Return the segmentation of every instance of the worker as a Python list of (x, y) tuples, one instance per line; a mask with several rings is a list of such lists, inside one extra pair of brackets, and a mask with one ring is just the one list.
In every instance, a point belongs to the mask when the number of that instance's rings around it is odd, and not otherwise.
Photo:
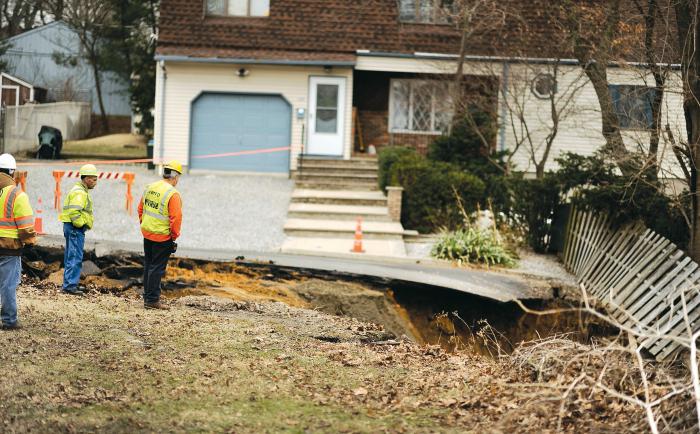
[(16, 170), (16, 162), (12, 155), (3, 153), (0, 158), (0, 214), (0, 317), (2, 321), (1, 328), (7, 330), (16, 329), (20, 327), (17, 316), (16, 290), (21, 280), (21, 250), (23, 246), (34, 245), (37, 239), (34, 224), (33, 212), (27, 194), (21, 191), (14, 179), (14, 174)]
[(141, 199), (138, 208), (139, 219), (144, 240), (144, 265), (143, 284), (144, 292), (143, 296), (145, 309), (155, 309), (168, 310), (169, 308), (160, 301), (161, 289), (161, 281), (166, 271), (168, 259), (177, 249), (176, 241), (180, 234), (182, 219), (182, 203), (180, 195), (176, 188), (182, 172), (182, 165), (177, 161), (171, 161), (164, 166), (163, 173), (163, 179), (147, 186)]
[(93, 228), (94, 219), (93, 214), (93, 202), (89, 192), (96, 187), (98, 176), (97, 168), (91, 164), (86, 164), (79, 169), (80, 181), (75, 184), (69, 192), (64, 201), (62, 213), (58, 217), (63, 224), (63, 228), (65, 240), (63, 288), (64, 293), (75, 295), (83, 295), (86, 289), (79, 284), (83, 261), (84, 250), (85, 232)]

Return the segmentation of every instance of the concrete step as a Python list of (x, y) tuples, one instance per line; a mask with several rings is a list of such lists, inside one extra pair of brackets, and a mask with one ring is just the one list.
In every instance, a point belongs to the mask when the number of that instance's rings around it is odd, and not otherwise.
[[(302, 219), (289, 218), (284, 225), (284, 231), (287, 236), (296, 237), (327, 238), (354, 239), (356, 227), (356, 221), (330, 220)], [(404, 229), (400, 223), (390, 222), (375, 222), (369, 221), (362, 224), (363, 239), (372, 240), (395, 240), (403, 242), (403, 237)]]
[(363, 240), (362, 246), (365, 253), (351, 253), (355, 241), (351, 239), (346, 239), (315, 237), (287, 237), (282, 246), (281, 252), (297, 254), (326, 254), (347, 255), (359, 258), (376, 256), (379, 257), (393, 257), (402, 258), (406, 257), (406, 250), (403, 241), (393, 240)]
[(352, 183), (355, 182), (375, 182), (376, 184), (378, 178), (376, 173), (372, 174), (354, 173), (344, 173), (332, 171), (326, 171), (328, 172), (314, 170), (297, 173), (296, 179), (301, 180), (329, 180)]
[(326, 204), (295, 203), (291, 203), (286, 217), (291, 218), (320, 219), (327, 220), (346, 220), (355, 221), (359, 215), (365, 221), (390, 221), (387, 207), (379, 206), (330, 205)]
[(378, 163), (376, 158), (353, 158), (348, 160), (333, 158), (309, 157), (304, 157), (301, 159), (302, 167), (310, 167), (307, 165), (320, 165), (336, 167), (363, 168), (376, 168)]
[(328, 172), (352, 174), (358, 174), (377, 175), (378, 169), (376, 165), (372, 166), (360, 165), (330, 165), (323, 162), (312, 162), (304, 161), (301, 170), (297, 170), (296, 174), (305, 174), (308, 172)]
[(292, 192), (291, 203), (326, 204), (364, 206), (387, 206), (387, 198), (381, 191), (358, 191), (327, 189), (307, 189), (298, 187)]
[(321, 180), (304, 180), (296, 181), (295, 185), (297, 188), (323, 190), (341, 190), (362, 191), (379, 192), (379, 187), (377, 182), (352, 182), (323, 179)]

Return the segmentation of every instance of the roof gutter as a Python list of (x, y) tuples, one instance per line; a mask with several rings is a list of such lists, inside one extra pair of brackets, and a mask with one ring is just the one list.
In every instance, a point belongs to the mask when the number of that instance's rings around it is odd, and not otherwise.
[(347, 67), (354, 67), (357, 63), (354, 61), (323, 60), (293, 60), (271, 59), (232, 58), (206, 57), (196, 57), (173, 55), (155, 55), (155, 61), (174, 62), (199, 63), (220, 64), (253, 65), (272, 65), (295, 66), (324, 66)]
[[(577, 59), (565, 58), (561, 59), (551, 58), (522, 57), (514, 56), (489, 56), (467, 55), (463, 58), (468, 61), (485, 62), (510, 63), (552, 64), (567, 65), (578, 65), (581, 63)], [(411, 59), (450, 60), (457, 60), (459, 55), (453, 54), (416, 52), (412, 54), (408, 53), (378, 52), (367, 50), (357, 50), (356, 53), (358, 57), (378, 57), (401, 58)], [(649, 68), (649, 63), (631, 62), (609, 62), (609, 67), (631, 67)], [(657, 66), (662, 66), (669, 67), (673, 69), (681, 69), (681, 64), (657, 64)]]

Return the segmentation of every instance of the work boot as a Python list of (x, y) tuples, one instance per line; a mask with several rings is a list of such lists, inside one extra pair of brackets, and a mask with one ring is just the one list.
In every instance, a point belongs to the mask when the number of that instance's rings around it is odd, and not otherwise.
[(0, 327), (1, 330), (16, 330), (22, 328), (22, 327), (19, 322), (17, 322), (13, 324), (2, 324)]
[(76, 287), (71, 287), (63, 289), (63, 292), (66, 294), (80, 296), (84, 295), (84, 293), (80, 288)]
[(159, 301), (158, 302), (154, 302), (150, 303), (151, 302), (145, 302), (144, 305), (145, 309), (162, 310), (170, 310), (170, 308)]

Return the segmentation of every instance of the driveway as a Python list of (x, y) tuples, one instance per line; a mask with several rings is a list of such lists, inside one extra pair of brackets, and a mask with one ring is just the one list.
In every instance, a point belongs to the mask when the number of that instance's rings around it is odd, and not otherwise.
[[(184, 248), (201, 249), (237, 249), (264, 252), (278, 251), (284, 240), (283, 228), (294, 182), (286, 178), (261, 175), (184, 175), (177, 187), (183, 197), (183, 219), (182, 234), (177, 243)], [(99, 171), (128, 171), (137, 174), (133, 189), (134, 203), (134, 215), (130, 216), (125, 210), (126, 185), (124, 181), (101, 180), (92, 194), (95, 208), (95, 228), (86, 235), (88, 240), (138, 242), (142, 240), (136, 213), (138, 201), (146, 185), (160, 178), (143, 166), (98, 166)], [(43, 201), (43, 216), (44, 232), (62, 236), (62, 226), (57, 218), (58, 212), (52, 209), (54, 185), (52, 170), (77, 170), (76, 166), (19, 167), (28, 171), (27, 190), (35, 210), (39, 196)], [(63, 178), (61, 188), (64, 195), (77, 180)]]

